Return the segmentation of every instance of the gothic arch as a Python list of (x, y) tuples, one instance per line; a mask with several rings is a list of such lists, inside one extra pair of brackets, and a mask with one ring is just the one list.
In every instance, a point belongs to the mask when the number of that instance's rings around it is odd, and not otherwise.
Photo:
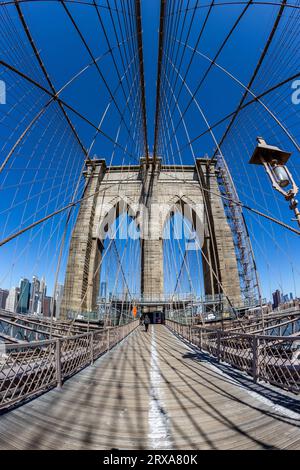
[[(225, 292), (235, 305), (239, 305), (241, 297), (240, 284), (234, 245), (231, 230), (227, 220), (219, 190), (214, 162), (199, 158), (195, 166), (185, 166), (183, 171), (175, 166), (163, 166), (159, 159), (148, 163), (147, 172), (145, 160), (141, 159), (140, 166), (116, 167), (107, 168), (104, 160), (93, 160), (87, 163), (87, 171), (84, 176), (90, 180), (83, 200), (81, 204), (75, 227), (72, 234), (65, 280), (65, 287), (61, 310), (63, 316), (67, 317), (69, 311), (94, 311), (97, 300), (98, 287), (100, 282), (99, 274), (105, 231), (113, 221), (116, 214), (129, 213), (143, 232), (145, 226), (144, 219), (139, 215), (140, 204), (144, 204), (149, 210), (149, 204), (155, 203), (157, 207), (148, 212), (149, 237), (141, 237), (141, 288), (144, 295), (162, 295), (164, 291), (163, 280), (163, 245), (162, 232), (171, 211), (181, 206), (187, 208), (184, 214), (195, 228), (207, 261), (203, 269), (205, 276), (205, 290), (207, 294), (216, 293), (216, 281), (212, 273), (211, 265), (217, 273)], [(204, 186), (212, 190), (205, 193), (200, 189)], [(214, 253), (218, 261), (214, 265)], [(209, 210), (204, 211), (204, 203)], [(207, 176), (201, 179), (201, 175)]]
[(106, 238), (110, 227), (113, 225), (117, 218), (126, 213), (133, 219), (138, 229), (139, 227), (138, 214), (138, 210), (133, 201), (128, 198), (124, 197), (116, 197), (109, 201), (105, 200), (101, 205), (102, 210), (99, 217), (95, 217), (94, 226), (93, 232), (98, 239), (102, 241)]
[(194, 230), (197, 235), (200, 247), (201, 248), (203, 247), (204, 239), (204, 234), (203, 203), (195, 203), (190, 197), (184, 196), (175, 195), (169, 200), (168, 205), (168, 210), (167, 214), (165, 214), (162, 226), (162, 231), (164, 234), (165, 227), (173, 213), (177, 213), (181, 214), (183, 218), (189, 221), (193, 230)]

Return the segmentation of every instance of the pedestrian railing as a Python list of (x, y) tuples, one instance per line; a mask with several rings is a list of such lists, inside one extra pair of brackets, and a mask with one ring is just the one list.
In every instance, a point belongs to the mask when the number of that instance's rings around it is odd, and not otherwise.
[(14, 313), (10, 313), (1, 309), (0, 310), (0, 333), (2, 333), (18, 340), (23, 340), (26, 342), (31, 341), (48, 340), (51, 332), (52, 337), (70, 336), (87, 332), (86, 324), (80, 326), (73, 323), (66, 323), (59, 320), (51, 322), (50, 318), (33, 316), (31, 315), (23, 315)]
[(220, 362), (225, 362), (251, 375), (255, 381), (261, 380), (280, 387), (295, 393), (300, 393), (300, 336), (295, 335), (291, 336), (280, 336), (243, 333), (232, 331), (226, 331), (203, 327), (194, 327), (181, 324), (167, 319), (166, 323), (169, 328), (193, 344), (214, 357)]
[(0, 410), (6, 409), (40, 393), (44, 392), (56, 386), (61, 387), (65, 380), (92, 363), (104, 353), (113, 347), (133, 331), (139, 324), (139, 320), (120, 326), (68, 337), (22, 344), (2, 344), (0, 351)]
[(300, 311), (298, 310), (293, 312), (278, 314), (269, 314), (264, 316), (264, 322), (260, 317), (256, 319), (247, 321), (243, 319), (244, 320), (235, 321), (235, 324), (231, 325), (228, 325), (227, 330), (243, 333), (251, 333), (255, 334), (262, 333), (268, 335), (286, 336), (292, 334), (297, 334), (300, 330)]

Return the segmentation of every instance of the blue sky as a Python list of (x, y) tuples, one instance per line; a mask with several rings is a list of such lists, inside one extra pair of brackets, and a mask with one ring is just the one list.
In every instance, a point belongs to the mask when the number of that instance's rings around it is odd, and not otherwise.
[[(58, 112), (57, 105), (52, 105), (17, 151), (1, 177), (0, 187), (6, 196), (0, 200), (1, 238), (63, 206), (70, 201), (83, 165), (83, 154)], [(269, 142), (292, 151), (291, 169), (296, 179), (300, 181), (299, 155), (287, 137), (260, 105), (254, 104), (241, 112), (222, 150), (231, 171), (241, 200), (294, 226), (286, 202), (274, 192), (261, 168), (249, 167), (248, 161), (255, 146), (255, 136), (262, 134)], [(57, 2), (28, 2), (22, 9), (56, 90), (61, 87), (91, 61), (90, 57), (65, 12)], [(274, 289), (280, 288), (285, 292), (295, 292), (300, 296), (299, 242), (297, 236), (255, 216), (245, 213), (263, 287), (263, 294), (268, 297)], [(45, 275), (51, 290), (66, 214), (63, 214), (1, 248), (0, 279), (3, 288), (18, 284), (20, 276)], [(244, 16), (217, 62), (244, 84), (248, 83), (272, 27), (278, 7), (263, 5), (252, 5)], [(8, 101), (6, 111), (2, 108), (3, 115), (10, 109), (10, 116), (0, 119), (0, 136), (3, 143), (0, 155), (1, 163), (21, 132), (48, 99), (43, 93), (19, 80), (16, 86), (15, 76), (0, 68), (1, 75), (8, 83)], [(274, 44), (253, 86), (256, 93), (260, 93), (268, 87), (293, 73), (299, 65), (299, 30), (289, 11), (285, 11)], [(156, 0), (142, 0), (147, 115), (149, 148), (153, 151), (159, 17), (160, 2)], [(218, 67), (214, 67), (197, 95), (197, 99), (210, 125), (236, 108), (244, 89)], [(62, 92), (61, 97), (97, 125), (110, 99), (109, 93), (92, 66)], [(39, 70), (23, 32), (14, 7), (5, 8), (19, 35), (7, 39), (10, 27), (3, 15), (0, 19), (3, 24), (1, 35), (3, 46), (0, 55), (46, 86), (45, 79)], [(134, 164), (142, 153), (128, 137), (123, 126), (118, 134), (120, 119), (115, 107), (110, 106), (101, 129), (114, 138), (118, 135), (120, 144), (129, 148), (127, 154), (103, 137), (98, 137), (91, 152), (115, 164)], [(199, 48), (204, 55), (212, 58), (243, 9), (243, 5), (219, 6), (213, 10)], [(68, 5), (95, 56), (100, 58), (107, 49), (104, 36), (92, 7), (73, 3)], [(297, 139), (299, 135), (299, 107), (292, 106), (290, 99), (290, 84), (265, 97), (265, 102)], [(175, 140), (163, 157), (168, 164), (172, 161), (193, 164), (193, 159), (184, 127), (179, 125), (177, 136), (180, 148), (186, 146), (181, 155), (177, 154)], [(111, 59), (108, 54), (100, 60), (99, 65), (115, 94), (115, 99), (123, 110), (125, 103)], [(188, 132), (192, 138), (206, 131), (206, 122), (193, 104), (186, 113)], [(194, 61), (187, 77), (188, 86), (193, 91), (210, 63), (200, 55)], [(70, 116), (84, 144), (88, 148), (96, 131), (71, 112)], [(195, 156), (212, 155), (216, 145), (208, 132), (193, 144)], [(204, 7), (198, 10), (188, 43), (194, 45), (207, 11)], [(176, 125), (180, 120), (180, 116), (167, 87), (164, 91)], [(110, 37), (114, 37), (108, 11), (103, 8), (101, 12)], [(184, 110), (190, 97), (184, 87), (177, 103)], [(129, 110), (135, 103), (134, 94), (124, 117), (129, 127), (133, 127)], [(130, 87), (135, 77), (133, 69), (129, 69), (124, 87)], [(215, 129), (215, 136), (219, 142), (228, 121)], [(186, 50), (182, 64), (183, 74), (192, 52)], [(60, 279), (62, 283), (66, 259), (65, 252)], [(68, 232), (68, 238), (76, 216), (74, 211)], [(178, 93), (181, 83), (178, 79), (174, 91)], [(191, 19), (192, 9), (186, 16)], [(83, 187), (81, 182), (78, 195)]]

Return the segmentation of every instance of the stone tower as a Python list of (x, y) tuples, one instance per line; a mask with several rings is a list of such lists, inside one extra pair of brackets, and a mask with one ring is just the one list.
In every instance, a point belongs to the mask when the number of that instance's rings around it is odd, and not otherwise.
[(86, 163), (85, 177), (87, 181), (85, 192), (71, 240), (66, 273), (64, 293), (61, 308), (61, 316), (67, 318), (69, 312), (95, 311), (100, 281), (100, 270), (104, 240), (110, 226), (118, 215), (126, 212), (133, 217), (141, 232), (141, 290), (145, 297), (153, 298), (164, 295), (163, 250), (163, 236), (165, 224), (171, 213), (179, 208), (190, 221), (196, 232), (201, 244), (205, 293), (213, 295), (222, 292), (228, 297), (233, 305), (238, 306), (241, 301), (240, 282), (232, 233), (225, 214), (219, 190), (214, 163), (206, 159), (197, 159), (196, 165), (176, 166), (162, 165), (159, 159), (147, 161), (141, 158), (140, 165), (121, 167), (115, 166), (107, 167), (104, 160), (93, 160)]

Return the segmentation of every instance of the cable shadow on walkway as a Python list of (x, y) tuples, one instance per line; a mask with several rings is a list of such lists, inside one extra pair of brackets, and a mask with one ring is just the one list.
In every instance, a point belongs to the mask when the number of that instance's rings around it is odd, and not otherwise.
[[(161, 342), (160, 348), (167, 354), (163, 354), (163, 358), (165, 362), (172, 370), (185, 384), (187, 388), (191, 390), (192, 393), (187, 393), (186, 398), (190, 401), (192, 401), (191, 397), (194, 393), (199, 398), (199, 402), (194, 403), (194, 405), (201, 409), (202, 405), (199, 404), (202, 402), (211, 409), (212, 414), (203, 408), (204, 412), (209, 414), (212, 419), (217, 419), (219, 423), (237, 431), (263, 448), (275, 448), (267, 444), (252, 437), (242, 429), (236, 425), (233, 421), (228, 419), (224, 414), (205, 399), (191, 383), (195, 379), (187, 374), (186, 370), (191, 369), (188, 364), (184, 361), (184, 371), (180, 371), (169, 362), (168, 357), (172, 356), (171, 350), (168, 344), (166, 346), (167, 339), (165, 336)], [(207, 371), (195, 371), (193, 367), (192, 372), (197, 374), (203, 380), (197, 384), (213, 392), (217, 395), (225, 396), (226, 398), (252, 409), (273, 419), (281, 420), (281, 415), (280, 417), (276, 414), (267, 412), (259, 408), (257, 408), (245, 402), (234, 395), (224, 391), (221, 387), (219, 387), (214, 383), (207, 381)], [(176, 390), (176, 386), (172, 385), (173, 393), (179, 392), (182, 396), (185, 393), (181, 390)], [(226, 378), (214, 375), (219, 381), (223, 382)], [(229, 383), (232, 387), (236, 388), (233, 383)], [(174, 359), (179, 359), (175, 355)], [(298, 423), (294, 423), (298, 428)], [(289, 420), (287, 424), (291, 424)]]

